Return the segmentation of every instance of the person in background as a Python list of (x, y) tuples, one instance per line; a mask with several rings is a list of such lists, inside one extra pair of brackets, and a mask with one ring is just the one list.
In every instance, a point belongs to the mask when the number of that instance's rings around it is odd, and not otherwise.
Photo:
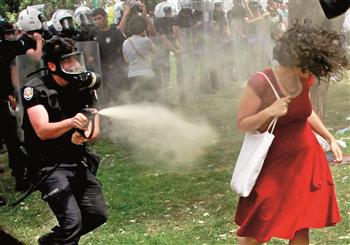
[(182, 103), (187, 101), (189, 96), (189, 92), (194, 90), (192, 84), (195, 79), (192, 67), (194, 63), (193, 54), (194, 46), (194, 31), (193, 27), (196, 24), (193, 19), (193, 11), (191, 1), (187, 0), (180, 0), (179, 3), (179, 13), (174, 17), (173, 32), (176, 42), (177, 47), (182, 51), (176, 55), (177, 79), (177, 83), (179, 90), (179, 99)]
[(250, 78), (242, 97), (237, 114), (237, 127), (243, 131), (264, 131), (273, 118), (278, 117), (277, 124), (274, 133), (275, 137), (267, 155), (262, 169), (253, 189), (248, 197), (239, 199), (235, 217), (236, 224), (240, 226), (237, 232), (240, 245), (257, 244), (265, 243), (273, 237), (289, 239), (289, 244), (305, 245), (309, 243), (309, 228), (332, 226), (341, 221), (334, 189), (334, 184), (329, 166), (324, 153), (313, 132), (318, 134), (329, 142), (331, 150), (334, 155), (334, 163), (342, 162), (342, 153), (335, 139), (327, 129), (313, 110), (308, 93), (316, 76), (326, 83), (333, 76), (342, 76), (343, 70), (349, 68), (349, 63), (345, 56), (345, 52), (341, 35), (333, 31), (328, 31), (307, 21), (301, 23), (295, 22), (277, 41), (273, 51), (273, 57), (279, 63), (275, 67), (269, 68), (262, 71), (271, 81), (281, 98), (277, 99), (264, 75), (257, 73)]
[(0, 114), (1, 122), (0, 137), (4, 139), (8, 153), (9, 166), (12, 170), (12, 174), (15, 178), (16, 183), (15, 187), (16, 191), (26, 191), (29, 187), (29, 183), (26, 174), (26, 158), (22, 151), (21, 152), (22, 143), (17, 132), (19, 125), (17, 123), (17, 118), (11, 112), (16, 110), (18, 101), (16, 90), (16, 85), (13, 81), (12, 71), (14, 70), (14, 60), (17, 55), (24, 54), (29, 51), (28, 50), (23, 41), (17, 39), (13, 25), (8, 22), (4, 21), (0, 23), (0, 71), (1, 75), (0, 84)]
[(119, 24), (119, 27), (122, 32), (128, 37), (132, 35), (128, 29), (128, 23), (134, 15), (143, 15), (147, 23), (147, 36), (155, 36), (157, 32), (153, 22), (147, 12), (145, 3), (143, 1), (139, 0), (134, 0), (136, 1), (129, 1), (125, 2), (123, 16)]
[(161, 1), (156, 7), (157, 11), (155, 11), (155, 17), (156, 17), (154, 22), (156, 29), (159, 34), (159, 52), (157, 53), (157, 57), (155, 67), (157, 70), (158, 75), (163, 83), (164, 86), (168, 86), (170, 78), (170, 52), (173, 52), (174, 54), (178, 54), (181, 52), (174, 37), (173, 32), (174, 19), (173, 15), (174, 11), (173, 6), (165, 1)]
[(85, 6), (80, 6), (74, 11), (76, 21), (79, 27), (78, 32), (78, 36), (76, 37), (76, 41), (88, 41), (89, 37), (89, 33), (90, 31), (94, 26), (93, 20), (92, 17), (92, 10), (89, 8)]
[(233, 45), (233, 53), (232, 57), (233, 61), (233, 72), (235, 79), (233, 80), (240, 82), (248, 78), (251, 74), (248, 68), (249, 68), (248, 50), (247, 43), (247, 25), (245, 19), (246, 14), (246, 10), (244, 5), (242, 1), (234, 1), (233, 7), (227, 12), (227, 16), (229, 27), (233, 37), (232, 41)]
[(142, 101), (152, 102), (157, 99), (157, 91), (159, 87), (158, 81), (156, 81), (154, 72), (152, 66), (152, 55), (155, 51), (155, 47), (152, 41), (146, 36), (147, 22), (142, 15), (136, 15), (130, 19), (129, 25), (128, 27), (132, 36), (125, 41), (123, 45), (123, 52), (125, 61), (128, 65), (128, 85), (129, 99), (133, 102), (144, 102)]
[(270, 57), (269, 55), (271, 51), (266, 48), (266, 42), (270, 42), (270, 35), (268, 22), (267, 18), (269, 17), (270, 13), (264, 10), (258, 0), (249, 0), (246, 4), (245, 9), (246, 11), (245, 22), (247, 38), (246, 41), (249, 46), (247, 50), (248, 62), (251, 57), (255, 57), (254, 62), (249, 62), (247, 64), (249, 67), (249, 74), (251, 74), (257, 70), (262, 69), (269, 65)]
[(101, 101), (102, 105), (107, 105), (111, 103), (119, 101), (119, 94), (124, 89), (126, 78), (126, 67), (123, 59), (122, 48), (125, 38), (125, 36), (116, 25), (108, 25), (107, 18), (107, 14), (104, 9), (98, 8), (93, 10), (92, 17), (96, 28), (92, 28), (89, 34), (89, 40), (94, 40), (98, 42), (100, 54), (103, 83)]
[(77, 41), (81, 39), (80, 35), (81, 35), (75, 25), (76, 24), (75, 17), (73, 11), (66, 9), (59, 9), (53, 13), (51, 20), (52, 25), (50, 27), (53, 33), (58, 36), (63, 37), (69, 38), (73, 39)]
[(26, 48), (26, 54), (34, 60), (40, 61), (42, 54), (42, 48), (44, 39), (43, 38), (42, 33), (44, 33), (45, 25), (44, 18), (40, 11), (36, 10), (37, 9), (30, 7), (25, 8), (27, 9), (22, 10), (19, 14), (17, 23), (18, 27), (22, 33), (20, 39), (24, 44)]

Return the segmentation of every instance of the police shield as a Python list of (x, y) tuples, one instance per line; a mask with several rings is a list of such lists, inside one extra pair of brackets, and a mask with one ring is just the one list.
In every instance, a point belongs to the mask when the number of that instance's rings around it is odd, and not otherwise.
[[(10, 111), (14, 119), (18, 125), (22, 125), (22, 114), (23, 116), (22, 108), (23, 110), (20, 92), (20, 88), (30, 80), (35, 77), (44, 75), (44, 71), (38, 71), (44, 66), (42, 60), (37, 61), (25, 55), (20, 55), (16, 56), (15, 63), (15, 72), (12, 73), (12, 81), (14, 85), (15, 92), (19, 98), (16, 110), (12, 110), (10, 107)], [(20, 139), (23, 140), (23, 134), (19, 127), (17, 132)], [(27, 76), (31, 74), (31, 76)], [(37, 71), (39, 72), (35, 73)]]
[[(82, 41), (76, 43), (78, 51), (80, 51), (83, 55), (85, 64), (87, 71), (91, 71), (99, 74), (102, 75), (100, 59), (99, 48), (97, 41)], [(103, 91), (103, 82), (97, 91), (97, 96), (99, 101), (104, 98)]]
[(101, 74), (101, 69), (100, 58), (99, 49), (97, 41), (84, 41), (80, 42), (77, 42), (77, 49), (82, 53), (83, 53), (85, 65), (88, 71), (92, 71), (96, 73)]
[(44, 71), (41, 71), (36, 73), (34, 72), (38, 71), (45, 66), (43, 66), (43, 62), (40, 58), (40, 60), (36, 60), (26, 55), (18, 55), (20, 56), (16, 56), (15, 64), (16, 64), (17, 77), (18, 81), (15, 83), (17, 83), (21, 86), (22, 86), (30, 80), (34, 78), (35, 77), (44, 75)]

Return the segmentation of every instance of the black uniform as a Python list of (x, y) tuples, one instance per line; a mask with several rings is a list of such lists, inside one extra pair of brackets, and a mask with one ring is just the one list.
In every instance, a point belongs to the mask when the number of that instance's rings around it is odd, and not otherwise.
[(126, 68), (125, 64), (123, 60), (122, 51), (122, 47), (125, 40), (125, 37), (117, 27), (113, 25), (111, 25), (108, 31), (101, 31), (96, 27), (91, 29), (89, 36), (89, 40), (94, 40), (98, 42), (99, 46), (102, 73), (103, 87), (102, 86), (103, 92), (102, 99), (104, 103), (118, 100), (118, 93), (124, 86), (123, 82), (126, 81)]
[(26, 34), (23, 34), (20, 38), (19, 40), (22, 42), (26, 50), (31, 49), (36, 49), (36, 41), (31, 37)]
[(49, 172), (53, 172), (39, 186), (43, 199), (48, 202), (58, 221), (59, 225), (53, 228), (53, 233), (44, 238), (43, 244), (77, 244), (81, 236), (101, 225), (106, 221), (107, 217), (106, 207), (102, 193), (100, 184), (97, 180), (90, 166), (99, 163), (90, 159), (96, 159), (96, 156), (89, 152), (85, 145), (76, 145), (71, 142), (71, 137), (74, 131), (72, 130), (55, 139), (45, 140), (41, 140), (36, 134), (29, 120), (27, 109), (36, 105), (40, 105), (44, 106), (48, 114), (50, 122), (58, 122), (68, 118), (72, 117), (82, 110), (87, 105), (93, 104), (93, 99), (89, 89), (82, 92), (70, 87), (63, 88), (58, 85), (50, 75), (39, 78), (35, 78), (26, 84), (23, 88), (23, 98), (24, 112), (23, 125), (26, 148), (31, 161), (29, 170), (31, 178), (36, 182)]
[(12, 174), (16, 179), (16, 189), (19, 191), (25, 190), (28, 186), (25, 182), (25, 165), (26, 165), (24, 156), (20, 150), (21, 144), (17, 131), (18, 127), (17, 120), (10, 112), (8, 96), (13, 95), (15, 98), (15, 90), (12, 84), (10, 68), (16, 55), (24, 54), (27, 49), (22, 41), (14, 41), (0, 40), (0, 72), (1, 76), (0, 81), (0, 117), (1, 121), (0, 134), (4, 140), (7, 147), (8, 152), (9, 166), (12, 170)]

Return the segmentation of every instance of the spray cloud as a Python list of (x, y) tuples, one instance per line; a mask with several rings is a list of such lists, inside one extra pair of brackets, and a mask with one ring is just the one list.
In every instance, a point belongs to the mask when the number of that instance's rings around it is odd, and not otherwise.
[(203, 152), (204, 149), (216, 140), (216, 133), (207, 123), (203, 122), (192, 123), (182, 118), (176, 114), (159, 105), (143, 104), (117, 106), (103, 109), (98, 113), (111, 119), (108, 137), (113, 140), (122, 139), (126, 139), (138, 149), (152, 152), (155, 159), (163, 161), (166, 165), (170, 166), (175, 164), (180, 165), (186, 164), (192, 161)]

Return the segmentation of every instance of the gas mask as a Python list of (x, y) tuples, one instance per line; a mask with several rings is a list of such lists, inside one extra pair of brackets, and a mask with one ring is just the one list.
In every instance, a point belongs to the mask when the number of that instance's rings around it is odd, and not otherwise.
[(65, 80), (69, 82), (69, 87), (78, 89), (80, 91), (91, 89), (96, 89), (100, 86), (101, 82), (100, 76), (99, 76), (93, 72), (87, 71), (85, 65), (84, 59), (82, 53), (78, 52), (74, 52), (72, 53), (66, 54), (60, 57), (60, 59), (55, 61), (54, 62), (56, 66), (56, 71), (49, 71), (52, 73), (57, 75), (61, 77)]

